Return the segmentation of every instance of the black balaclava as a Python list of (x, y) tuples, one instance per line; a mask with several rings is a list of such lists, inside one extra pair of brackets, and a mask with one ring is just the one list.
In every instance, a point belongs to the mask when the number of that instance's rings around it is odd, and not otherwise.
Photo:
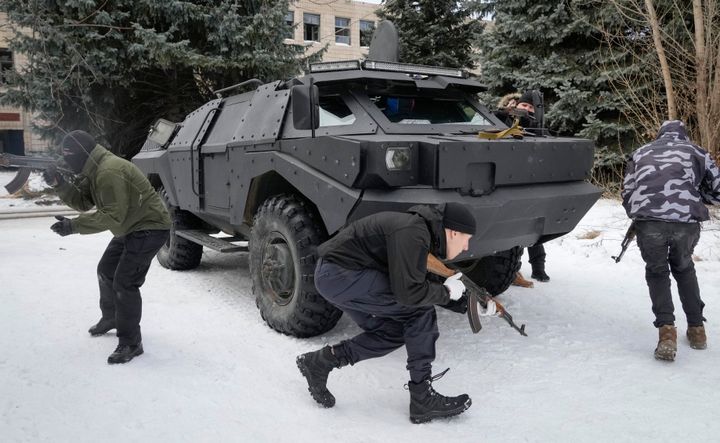
[(77, 173), (81, 172), (90, 154), (96, 145), (95, 139), (86, 131), (76, 130), (69, 133), (63, 138), (62, 143), (63, 156), (65, 161), (73, 172)]

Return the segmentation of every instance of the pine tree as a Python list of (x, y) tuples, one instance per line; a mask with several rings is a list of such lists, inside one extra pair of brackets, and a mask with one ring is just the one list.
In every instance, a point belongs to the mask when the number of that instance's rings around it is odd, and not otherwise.
[(472, 44), (482, 28), (479, 21), (472, 19), (473, 10), (463, 2), (444, 0), (388, 0), (378, 12), (379, 18), (393, 21), (398, 31), (400, 42), (400, 62), (409, 63), (471, 69), (475, 66)]
[(302, 56), (302, 48), (285, 44), (282, 39), (287, 26), (284, 19), (289, 0), (196, 0), (190, 1), (168, 0), (86, 0), (48, 1), (4, 0), (0, 5), (0, 12), (7, 13), (13, 34), (11, 49), (28, 57), (28, 65), (9, 79), (3, 103), (20, 106), (37, 113), (40, 117), (39, 130), (47, 137), (56, 139), (72, 129), (84, 129), (96, 136), (118, 154), (130, 156), (139, 150), (151, 123), (160, 116), (180, 122), (186, 113), (213, 97), (212, 91), (253, 77), (266, 81), (287, 78), (298, 73), (306, 61)]
[(611, 28), (618, 26), (614, 10), (601, 2), (570, 0), (560, 2), (552, 0), (499, 0), (491, 3), (494, 14), (494, 26), (480, 37), (477, 43), (481, 53), (482, 82), (489, 86), (491, 95), (497, 97), (516, 90), (539, 89), (545, 94), (546, 118), (551, 131), (564, 135), (576, 135), (593, 139), (598, 146), (600, 165), (622, 164), (622, 151), (631, 149), (635, 142), (634, 130), (623, 117), (623, 104), (614, 88), (610, 84), (616, 69), (632, 69), (620, 53), (610, 54), (605, 50), (600, 27)]

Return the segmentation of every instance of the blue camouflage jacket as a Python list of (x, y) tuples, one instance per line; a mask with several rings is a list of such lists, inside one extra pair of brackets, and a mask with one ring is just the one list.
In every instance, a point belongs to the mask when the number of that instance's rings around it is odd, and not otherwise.
[(659, 220), (673, 222), (698, 222), (708, 220), (709, 214), (705, 204), (720, 204), (720, 172), (712, 159), (705, 150), (689, 141), (683, 122), (676, 120), (663, 122), (655, 141), (645, 145), (633, 152), (632, 158), (627, 165), (622, 194), (624, 208), (630, 218), (642, 220)]

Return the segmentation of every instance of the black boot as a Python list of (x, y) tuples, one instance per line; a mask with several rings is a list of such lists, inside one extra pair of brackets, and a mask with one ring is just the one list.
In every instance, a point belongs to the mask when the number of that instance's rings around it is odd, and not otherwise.
[(98, 322), (98, 323), (90, 327), (88, 331), (92, 336), (98, 336), (103, 335), (109, 331), (116, 328), (116, 322), (114, 318), (108, 318), (102, 317)]
[(471, 405), (471, 399), (466, 393), (455, 397), (447, 397), (440, 394), (435, 391), (432, 386), (432, 382), (442, 377), (448, 370), (436, 376), (427, 379), (417, 384), (410, 381), (408, 387), (411, 395), (410, 408), (410, 421), (415, 424), (427, 422), (436, 418), (451, 417), (459, 414), (468, 409)]
[(531, 278), (532, 278), (541, 282), (547, 282), (551, 279), (550, 278), (546, 273), (544, 267), (544, 265), (539, 265), (535, 266), (532, 266), (532, 271)]
[(300, 355), (296, 358), (296, 363), (301, 373), (306, 379), (308, 383), (308, 390), (315, 401), (327, 408), (333, 407), (335, 403), (335, 398), (329, 391), (326, 386), (329, 373), (333, 368), (339, 368), (348, 364), (347, 359), (337, 357), (333, 354), (330, 346), (326, 346), (320, 350)]
[(108, 357), (108, 363), (111, 364), (126, 363), (130, 361), (135, 357), (140, 355), (144, 352), (143, 348), (142, 343), (135, 345), (128, 345), (122, 344), (118, 345), (114, 352)]

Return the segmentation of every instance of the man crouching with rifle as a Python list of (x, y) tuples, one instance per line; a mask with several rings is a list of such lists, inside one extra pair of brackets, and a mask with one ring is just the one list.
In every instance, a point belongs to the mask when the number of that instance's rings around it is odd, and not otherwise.
[(319, 258), (315, 273), (315, 285), (322, 296), (352, 318), (364, 332), (350, 339), (297, 357), (297, 365), (307, 380), (311, 396), (324, 407), (334, 407), (335, 399), (326, 386), (330, 370), (388, 354), (404, 345), (408, 354), (407, 365), (411, 380), (406, 384), (410, 392), (410, 420), (414, 423), (426, 422), (436, 418), (458, 415), (470, 407), (471, 399), (467, 394), (451, 397), (443, 396), (434, 390), (432, 384), (448, 371), (432, 376), (431, 365), (435, 357), (435, 344), (439, 335), (434, 304), (443, 305), (461, 298), (466, 289), (458, 274), (446, 279), (443, 284), (428, 280), (427, 258), (429, 253), (442, 258), (452, 259), (468, 249), (468, 243), (476, 228), (474, 217), (464, 205), (452, 202), (435, 207), (416, 206), (404, 213), (392, 212), (377, 213), (356, 221), (343, 229), (334, 237), (318, 247)]

